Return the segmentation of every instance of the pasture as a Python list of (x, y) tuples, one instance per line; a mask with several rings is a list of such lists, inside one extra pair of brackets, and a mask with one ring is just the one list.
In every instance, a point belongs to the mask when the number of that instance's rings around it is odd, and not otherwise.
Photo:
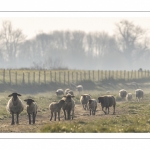
[[(38, 111), (35, 125), (28, 125), (28, 118), (27, 114), (26, 109), (20, 114), (19, 122), (20, 121), (19, 125), (10, 125), (11, 121), (11, 116), (6, 110), (6, 104), (9, 99), (8, 95), (12, 92), (10, 91), (0, 93), (0, 132), (7, 133), (47, 133), (51, 132), (56, 133), (65, 133), (63, 132), (72, 133), (124, 133), (128, 132), (129, 133), (133, 133), (150, 132), (150, 95), (149, 91), (145, 89), (144, 101), (138, 102), (135, 99), (135, 95), (133, 96), (133, 100), (128, 102), (126, 101), (121, 101), (118, 95), (118, 90), (111, 90), (110, 93), (115, 96), (117, 102), (116, 109), (116, 114), (112, 116), (112, 107), (110, 107), (110, 114), (105, 116), (101, 109), (101, 106), (98, 102), (98, 107), (95, 116), (90, 116), (88, 110), (83, 110), (83, 109), (79, 101), (80, 95), (76, 90), (74, 99), (76, 103), (75, 110), (75, 115), (74, 120), (64, 120), (63, 112), (61, 110), (61, 116), (60, 121), (56, 120), (49, 121), (50, 116), (49, 105), (52, 101), (58, 101), (62, 97), (56, 97), (55, 91), (46, 92), (30, 94), (22, 94), (21, 99), (23, 100), (30, 97), (36, 101), (38, 105)], [(90, 93), (93, 98), (97, 99), (98, 96), (106, 94), (106, 90), (85, 90), (84, 93)], [(133, 88), (128, 91), (133, 93)], [(118, 89), (121, 88), (120, 85), (119, 85)], [(26, 105), (24, 101), (24, 106)]]
[[(150, 75), (149, 71), (138, 72), (136, 71), (79, 71), (64, 70), (62, 71), (57, 70), (49, 71), (39, 70), (0, 70), (0, 132), (3, 133), (50, 133), (48, 132), (61, 133), (67, 132), (76, 133), (117, 133), (150, 132), (150, 85), (149, 78), (150, 80)], [(13, 92), (17, 92), (23, 96), (19, 97), (23, 100), (28, 98), (32, 98), (37, 102), (38, 106), (38, 110), (35, 125), (28, 125), (28, 119), (26, 109), (20, 114), (19, 121), (19, 125), (11, 125), (11, 116), (6, 110), (6, 105), (9, 99), (8, 95)], [(58, 88), (62, 88), (64, 90), (67, 88), (73, 89), (75, 97), (74, 99), (76, 104), (75, 109), (75, 115), (74, 120), (64, 120), (64, 116), (62, 110), (61, 112), (60, 121), (50, 121), (50, 116), (49, 105), (51, 102), (60, 100), (63, 97), (57, 97), (55, 92)], [(116, 114), (112, 116), (112, 107), (110, 107), (110, 114), (106, 115), (102, 112), (101, 105), (98, 103), (97, 111), (95, 116), (90, 116), (88, 111), (83, 109), (80, 103), (80, 95), (85, 93), (90, 94), (93, 98), (97, 99), (99, 96), (106, 95), (108, 90), (116, 99), (117, 104), (116, 107)], [(118, 95), (119, 89), (125, 89), (129, 92), (133, 93), (133, 97), (132, 101), (122, 101)], [(144, 100), (139, 102), (136, 101), (134, 92), (136, 88), (140, 88), (144, 90)], [(84, 89), (83, 93), (79, 93), (74, 89), (76, 88), (70, 84), (72, 83), (77, 84), (82, 84)], [(24, 107), (26, 104), (24, 101)]]

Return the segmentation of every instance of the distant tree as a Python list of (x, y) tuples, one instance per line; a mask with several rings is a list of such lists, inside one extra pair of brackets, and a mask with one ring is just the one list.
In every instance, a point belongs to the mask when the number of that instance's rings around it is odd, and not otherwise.
[(122, 51), (124, 56), (125, 56), (126, 60), (127, 58), (128, 64), (129, 62), (131, 67), (132, 66), (133, 60), (133, 55), (134, 51), (136, 51), (138, 47), (139, 43), (139, 41), (144, 37), (141, 37), (145, 34), (146, 30), (145, 30), (140, 27), (133, 24), (133, 23), (126, 20), (123, 20), (116, 24), (117, 31), (116, 34), (118, 44), (120, 51)]
[(2, 45), (3, 52), (5, 59), (5, 60), (13, 62), (15, 62), (16, 59), (19, 52), (19, 47), (21, 43), (25, 41), (26, 36), (22, 33), (22, 30), (18, 29), (14, 30), (10, 21), (3, 21), (2, 26), (2, 28), (0, 32), (0, 39), (3, 46)]

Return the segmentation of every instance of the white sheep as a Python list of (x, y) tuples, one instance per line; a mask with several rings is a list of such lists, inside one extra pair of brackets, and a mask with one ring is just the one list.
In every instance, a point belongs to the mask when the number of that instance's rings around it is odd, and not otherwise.
[(64, 95), (64, 93), (63, 89), (57, 89), (56, 91), (56, 95), (59, 96)]
[(35, 123), (35, 121), (37, 113), (37, 107), (38, 109), (36, 102), (32, 99), (25, 99), (24, 101), (26, 102), (27, 106), (26, 107), (28, 115), (29, 123), (30, 125), (31, 123), (31, 114), (32, 116), (32, 120), (34, 125)]
[(135, 92), (135, 94), (137, 101), (140, 101), (140, 99), (143, 100), (144, 93), (142, 89), (136, 89)]
[(83, 86), (82, 85), (78, 85), (77, 87), (76, 85), (76, 88), (79, 92), (79, 94), (82, 90), (83, 92)]
[(125, 89), (123, 89), (119, 91), (119, 96), (124, 100), (126, 98), (127, 92)]
[(82, 105), (84, 110), (88, 109), (88, 105), (87, 104), (89, 99), (91, 99), (91, 98), (90, 94), (83, 94), (82, 96), (81, 94), (80, 101)]
[(88, 106), (90, 111), (90, 115), (95, 115), (97, 107), (97, 103), (96, 99), (90, 99), (88, 103)]
[(67, 119), (70, 120), (70, 115), (72, 115), (72, 120), (74, 118), (74, 114), (75, 104), (75, 100), (74, 102), (73, 97), (76, 97), (74, 95), (68, 94), (64, 96), (63, 95), (63, 100), (64, 98), (65, 102), (62, 108), (64, 112), (64, 116), (66, 121), (66, 111), (67, 113)]
[(9, 97), (13, 97), (11, 98), (10, 99), (7, 104), (6, 109), (12, 116), (12, 120), (11, 125), (14, 125), (15, 124), (14, 119), (14, 114), (16, 114), (16, 124), (19, 124), (19, 114), (24, 110), (24, 106), (22, 100), (17, 97), (22, 95), (17, 93), (13, 93), (7, 96)]
[(53, 117), (53, 113), (55, 115), (54, 118), (55, 122), (56, 120), (57, 112), (58, 114), (58, 119), (60, 122), (60, 111), (65, 102), (62, 98), (59, 102), (52, 102), (49, 106), (49, 107), (51, 114), (50, 121), (51, 121)]
[(132, 99), (132, 93), (128, 93), (126, 96), (126, 100), (129, 101)]

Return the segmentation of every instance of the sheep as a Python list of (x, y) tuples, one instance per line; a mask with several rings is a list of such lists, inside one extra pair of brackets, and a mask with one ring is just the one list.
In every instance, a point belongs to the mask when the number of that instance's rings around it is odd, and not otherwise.
[(123, 89), (119, 91), (119, 95), (122, 99), (123, 101), (126, 97), (127, 93), (127, 91)]
[[(98, 102), (101, 103), (102, 110), (106, 115), (107, 113), (107, 108), (108, 110), (108, 115), (109, 113), (109, 107), (113, 106), (113, 114), (115, 114), (115, 110), (116, 102), (115, 97), (111, 95), (103, 95), (105, 96), (98, 97)], [(103, 110), (104, 108), (105, 106), (105, 111)]]
[(88, 109), (88, 105), (87, 104), (89, 99), (91, 99), (91, 96), (88, 94), (83, 94), (82, 96), (81, 94), (80, 101), (82, 105), (84, 110)]
[(68, 91), (70, 91), (70, 89), (66, 89), (65, 91), (65, 95), (67, 95)]
[(59, 96), (64, 95), (64, 93), (63, 89), (57, 89), (56, 91), (56, 95)]
[(140, 101), (140, 99), (143, 100), (144, 93), (142, 89), (136, 89), (135, 92), (136, 97), (137, 101)]
[(32, 99), (26, 99), (23, 101), (25, 101), (27, 105), (26, 106), (27, 112), (28, 114), (29, 124), (31, 124), (31, 114), (32, 116), (32, 121), (34, 125), (35, 123), (35, 121), (37, 113), (37, 107), (38, 109), (36, 102)]
[(126, 100), (129, 101), (132, 99), (132, 93), (128, 93), (126, 96)]
[(74, 116), (75, 100), (74, 102), (73, 97), (76, 97), (74, 95), (68, 94), (64, 96), (63, 95), (63, 100), (64, 98), (65, 102), (62, 108), (64, 113), (65, 121), (66, 119), (66, 111), (67, 113), (67, 119), (70, 120), (70, 115), (72, 115), (72, 121), (74, 117)]
[(12, 116), (12, 120), (11, 125), (14, 125), (15, 124), (14, 119), (14, 114), (16, 114), (16, 124), (19, 124), (19, 114), (24, 110), (24, 106), (22, 100), (17, 97), (22, 95), (17, 93), (13, 93), (9, 95), (7, 96), (9, 97), (13, 97), (11, 98), (10, 98), (7, 104), (6, 109)]
[(74, 95), (74, 92), (72, 90), (68, 90), (66, 93), (66, 95), (69, 94)]
[(83, 91), (83, 86), (82, 85), (78, 85), (77, 87), (76, 85), (76, 88), (80, 94), (81, 91)]
[(88, 104), (88, 106), (90, 111), (90, 115), (95, 115), (97, 107), (97, 103), (96, 99), (89, 99)]
[(60, 111), (65, 102), (62, 98), (61, 100), (58, 101), (60, 102), (52, 102), (49, 106), (49, 107), (51, 114), (50, 121), (51, 121), (53, 117), (53, 113), (55, 116), (54, 117), (54, 121), (56, 121), (56, 117), (58, 112), (58, 119), (60, 122)]

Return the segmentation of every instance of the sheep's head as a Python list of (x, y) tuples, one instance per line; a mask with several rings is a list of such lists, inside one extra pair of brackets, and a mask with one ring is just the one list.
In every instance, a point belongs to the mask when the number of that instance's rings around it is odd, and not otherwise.
[(21, 96), (22, 95), (17, 93), (13, 93), (7, 96), (9, 97), (13, 97), (14, 101), (18, 100), (17, 99), (17, 96)]
[(27, 99), (23, 100), (28, 104), (26, 105), (30, 105), (35, 101), (33, 99)]
[(89, 101), (89, 104), (93, 103), (92, 102), (91, 98)]
[(70, 93), (64, 96), (62, 97), (64, 97), (66, 102), (71, 102), (71, 98), (75, 97), (76, 96), (72, 95)]
[(98, 97), (98, 101), (99, 103), (103, 103), (104, 99), (104, 97)]

